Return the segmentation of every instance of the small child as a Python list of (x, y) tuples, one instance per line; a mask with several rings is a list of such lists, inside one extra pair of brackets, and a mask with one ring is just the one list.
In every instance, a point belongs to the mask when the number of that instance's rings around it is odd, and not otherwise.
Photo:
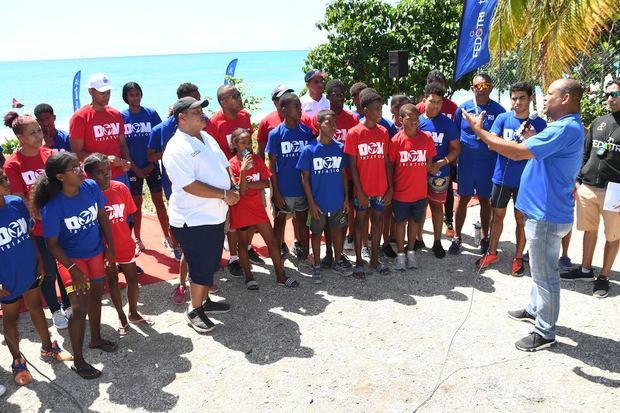
[(33, 190), (33, 204), (36, 211), (42, 213), (43, 235), (50, 251), (59, 264), (59, 272), (69, 295), (73, 310), (69, 323), (69, 332), (74, 354), (74, 365), (72, 369), (84, 379), (94, 379), (100, 377), (101, 372), (85, 361), (82, 352), (86, 316), (88, 313), (91, 336), (89, 348), (96, 348), (106, 352), (113, 352), (117, 350), (117, 344), (101, 337), (101, 299), (105, 278), (104, 251), (104, 235), (107, 242), (105, 253), (108, 263), (116, 262), (109, 222), (105, 208), (105, 198), (95, 182), (89, 179), (85, 180), (82, 167), (76, 155), (68, 152), (60, 152), (51, 156), (45, 164), (45, 173), (37, 181)]
[(271, 173), (261, 158), (251, 152), (251, 136), (248, 129), (236, 128), (231, 135), (231, 142), (236, 155), (228, 159), (233, 182), (239, 186), (240, 198), (238, 203), (230, 207), (230, 227), (238, 231), (239, 258), (245, 277), (245, 285), (248, 290), (258, 290), (259, 286), (252, 273), (248, 255), (248, 245), (250, 245), (250, 229), (257, 231), (263, 238), (267, 246), (275, 268), (277, 282), (283, 286), (295, 288), (299, 286), (299, 281), (286, 277), (278, 243), (262, 201), (261, 190), (268, 187)]
[[(116, 258), (116, 262), (109, 262), (105, 269), (108, 280), (111, 299), (119, 317), (120, 325), (117, 330), (120, 336), (126, 335), (129, 328), (129, 323), (137, 324), (154, 325), (153, 321), (138, 313), (139, 289), (137, 275), (137, 267), (134, 254), (134, 242), (131, 237), (131, 232), (127, 220), (129, 216), (135, 212), (137, 208), (127, 187), (119, 182), (111, 180), (111, 172), (110, 163), (107, 156), (95, 152), (84, 160), (84, 168), (89, 177), (94, 180), (102, 191), (106, 200), (105, 209), (108, 214)], [(124, 312), (120, 289), (118, 283), (118, 272), (115, 264), (119, 265), (127, 281), (127, 295), (129, 310), (129, 321)]]
[(315, 283), (322, 283), (320, 254), (321, 234), (325, 228), (329, 228), (334, 250), (334, 256), (339, 258), (332, 266), (333, 270), (344, 276), (352, 275), (342, 257), (344, 241), (344, 229), (347, 225), (347, 215), (349, 208), (348, 195), (345, 189), (347, 185), (347, 177), (344, 169), (347, 165), (347, 159), (344, 154), (344, 145), (334, 139), (336, 132), (336, 113), (331, 110), (323, 110), (318, 113), (317, 120), (319, 128), (319, 137), (304, 148), (296, 167), (302, 171), (302, 180), (310, 211), (310, 227), (312, 234), (312, 248), (314, 256), (314, 261), (312, 278)]
[(300, 123), (301, 115), (301, 103), (296, 94), (286, 93), (278, 100), (284, 117), (284, 122), (270, 132), (268, 137), (267, 150), (270, 160), (272, 195), (272, 203), (274, 207), (274, 231), (282, 250), (286, 250), (284, 242), (284, 231), (286, 223), (287, 214), (294, 214), (293, 222), (299, 238), (299, 248), (296, 248), (296, 254), (300, 264), (307, 259), (309, 252), (309, 236), (306, 222), (308, 211), (308, 206), (301, 180), (301, 172), (296, 167), (299, 157), (304, 146), (314, 139), (310, 128)]
[[(414, 250), (414, 243), (419, 223), (423, 219), (427, 204), (427, 171), (436, 153), (434, 142), (429, 134), (418, 129), (419, 113), (415, 106), (409, 103), (402, 106), (400, 110), (403, 125), (403, 129), (392, 140), (390, 150), (390, 159), (393, 164), (394, 199), (392, 203), (393, 217), (396, 224), (396, 239), (397, 245), (396, 270), (402, 270), (418, 267)], [(408, 237), (407, 254), (405, 258), (404, 247), (405, 229), (407, 225)]]
[(366, 88), (360, 92), (360, 102), (364, 117), (360, 124), (350, 129), (345, 144), (344, 151), (349, 157), (349, 164), (355, 191), (354, 205), (356, 210), (356, 226), (355, 241), (356, 263), (353, 275), (360, 280), (365, 278), (364, 262), (361, 255), (362, 244), (365, 244), (368, 231), (368, 222), (369, 210), (373, 209), (370, 218), (372, 226), (371, 241), (370, 268), (382, 275), (389, 274), (389, 268), (380, 263), (378, 257), (378, 252), (382, 234), (383, 214), (385, 206), (390, 204), (392, 197), (392, 165), (389, 160), (388, 155), (390, 140), (387, 130), (378, 124), (382, 114), (382, 98), (376, 91), (370, 88)]
[(12, 369), (15, 382), (20, 385), (26, 385), (32, 381), (32, 377), (26, 366), (26, 362), (19, 349), (19, 336), (17, 326), (19, 311), (19, 300), (22, 296), (30, 314), (32, 322), (42, 342), (41, 357), (47, 360), (67, 361), (72, 360), (72, 356), (67, 352), (62, 350), (55, 340), (51, 341), (41, 302), (39, 285), (44, 271), (42, 260), (35, 241), (31, 236), (29, 230), (30, 215), (21, 197), (11, 195), (8, 179), (0, 169), (0, 235), (0, 258), (2, 265), (0, 272), (0, 301), (3, 314), (2, 318), (5, 341), (13, 358)]

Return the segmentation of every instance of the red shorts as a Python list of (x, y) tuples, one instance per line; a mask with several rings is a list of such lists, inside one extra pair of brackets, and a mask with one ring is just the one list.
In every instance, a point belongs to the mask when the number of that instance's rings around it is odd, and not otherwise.
[[(104, 257), (102, 252), (98, 255), (91, 258), (72, 258), (71, 260), (85, 276), (85, 280), (89, 286), (92, 283), (103, 283), (106, 277), (105, 274)], [(74, 292), (73, 284), (73, 280), (69, 272), (62, 264), (58, 262), (58, 271), (68, 294)]]

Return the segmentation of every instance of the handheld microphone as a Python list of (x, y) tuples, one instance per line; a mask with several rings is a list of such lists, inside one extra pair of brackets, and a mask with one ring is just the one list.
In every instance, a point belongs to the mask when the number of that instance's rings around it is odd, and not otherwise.
[[(534, 120), (538, 119), (538, 114), (535, 110), (529, 114), (529, 115), (527, 119), (524, 123), (522, 128), (519, 130), (523, 131), (527, 130), (530, 127)], [(518, 144), (522, 142), (522, 138), (521, 133), (517, 132), (515, 132), (515, 140)]]

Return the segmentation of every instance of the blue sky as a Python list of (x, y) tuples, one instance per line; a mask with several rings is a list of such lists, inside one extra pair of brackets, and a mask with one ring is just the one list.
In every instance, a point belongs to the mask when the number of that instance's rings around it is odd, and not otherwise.
[(2, 47), (0, 51), (0, 61), (37, 60), (115, 56), (233, 51), (287, 50), (306, 50), (324, 41), (326, 36), (315, 27), (315, 23), (323, 17), (327, 0), (242, 0), (236, 1), (164, 0), (106, 0), (101, 2), (69, 0), (31, 0), (11, 10), (11, 15), (5, 14), (2, 19)]

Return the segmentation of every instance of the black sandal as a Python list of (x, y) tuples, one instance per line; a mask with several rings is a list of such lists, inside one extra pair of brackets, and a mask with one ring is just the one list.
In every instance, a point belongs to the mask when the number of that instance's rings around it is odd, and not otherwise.
[(82, 369), (79, 369), (74, 366), (71, 366), (71, 370), (78, 374), (81, 378), (88, 380), (99, 378), (101, 375), (101, 371), (95, 368), (91, 365), (87, 363), (87, 367)]

